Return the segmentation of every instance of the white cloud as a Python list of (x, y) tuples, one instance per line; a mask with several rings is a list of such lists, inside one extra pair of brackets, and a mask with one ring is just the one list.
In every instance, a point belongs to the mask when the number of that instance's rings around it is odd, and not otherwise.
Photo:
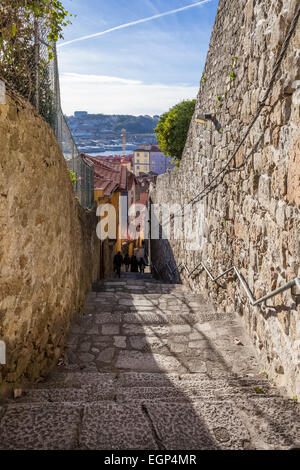
[(71, 83), (76, 84), (88, 83), (99, 84), (109, 84), (114, 85), (112, 84), (133, 85), (139, 85), (143, 83), (138, 80), (124, 79), (120, 77), (107, 76), (103, 75), (87, 74), (65, 73), (61, 75), (64, 77), (70, 86)]
[(122, 114), (145, 115), (161, 114), (180, 101), (184, 99), (192, 99), (196, 97), (198, 91), (198, 87), (183, 84), (175, 85), (166, 85), (158, 83), (147, 84), (141, 81), (101, 75), (90, 75), (70, 73), (63, 73), (60, 77), (62, 104), (63, 112), (69, 115), (72, 114), (77, 110), (85, 110), (91, 113)]

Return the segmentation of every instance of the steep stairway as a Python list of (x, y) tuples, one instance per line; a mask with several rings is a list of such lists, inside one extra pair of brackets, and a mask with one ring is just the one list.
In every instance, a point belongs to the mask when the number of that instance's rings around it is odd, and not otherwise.
[(270, 384), (260, 368), (252, 348), (236, 315), (214, 311), (200, 295), (194, 295), (186, 286), (166, 284), (156, 281), (148, 274), (123, 273), (120, 279), (110, 278), (101, 283), (87, 297), (84, 313), (72, 326), (64, 356), (50, 377), (24, 392), (19, 399), (7, 399), (0, 404), (0, 449), (81, 449), (130, 450), (135, 449), (154, 450), (239, 449), (291, 449), (300, 448), (299, 405)]

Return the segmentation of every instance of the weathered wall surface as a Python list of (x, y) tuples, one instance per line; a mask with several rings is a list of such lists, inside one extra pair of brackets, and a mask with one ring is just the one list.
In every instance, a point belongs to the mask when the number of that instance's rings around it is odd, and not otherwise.
[(7, 366), (0, 366), (0, 393), (4, 393), (26, 380), (35, 380), (42, 374), (46, 374), (60, 356), (71, 319), (81, 308), (86, 291), (90, 289), (92, 282), (98, 280), (100, 248), (96, 233), (96, 213), (87, 213), (79, 206), (74, 194), (65, 162), (54, 135), (49, 127), (37, 114), (31, 106), (12, 98), (7, 93), (7, 105), (0, 105), (0, 339), (5, 341), (7, 350)]
[[(298, 22), (267, 102), (231, 167), (241, 169), (229, 173), (212, 188), (203, 199), (193, 205), (194, 217), (198, 209), (202, 221), (198, 222), (199, 244), (197, 249), (187, 249), (185, 242), (172, 240), (152, 243), (153, 261), (159, 266), (165, 277), (171, 277), (166, 265), (166, 259), (172, 267), (184, 260), (191, 270), (200, 261), (206, 262), (216, 276), (234, 264), (239, 268), (257, 298), (300, 275), (300, 79), (300, 26)], [(196, 114), (214, 112), (224, 131), (218, 132), (212, 123), (202, 125), (192, 121), (180, 169), (159, 178), (151, 196), (154, 203), (164, 202), (186, 204), (209, 182), (226, 163), (241, 140), (269, 84), (273, 67), (298, 5), (298, 0), (283, 1), (279, 0), (221, 0), (219, 6), (196, 106)], [(260, 307), (250, 307), (240, 283), (230, 276), (217, 285), (211, 283), (204, 272), (189, 280), (183, 271), (180, 276), (196, 290), (206, 292), (215, 303), (218, 309), (235, 310), (240, 313), (269, 374), (279, 384), (287, 386), (291, 394), (300, 396), (300, 307), (296, 297), (288, 291), (273, 298)]]

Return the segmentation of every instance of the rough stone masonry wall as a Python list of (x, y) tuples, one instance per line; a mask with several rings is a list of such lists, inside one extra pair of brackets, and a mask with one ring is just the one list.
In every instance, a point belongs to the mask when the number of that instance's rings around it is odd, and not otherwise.
[(60, 356), (71, 319), (80, 310), (86, 293), (98, 276), (100, 249), (96, 233), (96, 217), (94, 212), (87, 213), (79, 205), (75, 197), (65, 161), (52, 131), (31, 106), (7, 94), (7, 103), (0, 105), (0, 340), (5, 341), (7, 350), (7, 365), (0, 367), (0, 395), (27, 381), (32, 381), (47, 373)]
[[(201, 201), (193, 206), (194, 215), (198, 208), (205, 223), (197, 224), (201, 237), (199, 250), (188, 250), (182, 241), (166, 240), (152, 243), (152, 259), (168, 279), (171, 273), (166, 268), (166, 259), (172, 267), (184, 260), (191, 270), (200, 261), (206, 262), (215, 276), (233, 265), (239, 268), (257, 298), (300, 275), (300, 100), (300, 26), (298, 22), (267, 103), (231, 168), (243, 165), (239, 171), (232, 171)], [(268, 86), (275, 61), (300, 0), (221, 0), (215, 23), (196, 106), (196, 114), (215, 112), (224, 132), (217, 132), (213, 124), (202, 125), (192, 121), (180, 168), (158, 178), (156, 187), (151, 194), (152, 201), (185, 204), (198, 193), (225, 164), (242, 138)], [(300, 301), (288, 291), (269, 300), (266, 305), (251, 307), (239, 282), (233, 276), (220, 281), (218, 286), (209, 281), (205, 272), (188, 279), (184, 271), (180, 276), (195, 290), (206, 292), (218, 309), (239, 312), (265, 365), (264, 369), (280, 385), (286, 386), (291, 394), (300, 396)]]

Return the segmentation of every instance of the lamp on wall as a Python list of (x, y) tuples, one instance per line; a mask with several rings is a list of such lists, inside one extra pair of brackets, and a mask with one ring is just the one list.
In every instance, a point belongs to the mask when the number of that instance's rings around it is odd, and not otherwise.
[(204, 114), (202, 115), (196, 115), (195, 120), (197, 123), (204, 124), (209, 120), (211, 120), (212, 116), (211, 114)]
[(195, 120), (196, 123), (200, 124), (204, 124), (208, 121), (212, 121), (214, 123), (215, 127), (218, 132), (222, 132), (223, 129), (221, 123), (217, 120), (215, 116), (211, 114), (204, 114), (202, 115), (196, 115)]

